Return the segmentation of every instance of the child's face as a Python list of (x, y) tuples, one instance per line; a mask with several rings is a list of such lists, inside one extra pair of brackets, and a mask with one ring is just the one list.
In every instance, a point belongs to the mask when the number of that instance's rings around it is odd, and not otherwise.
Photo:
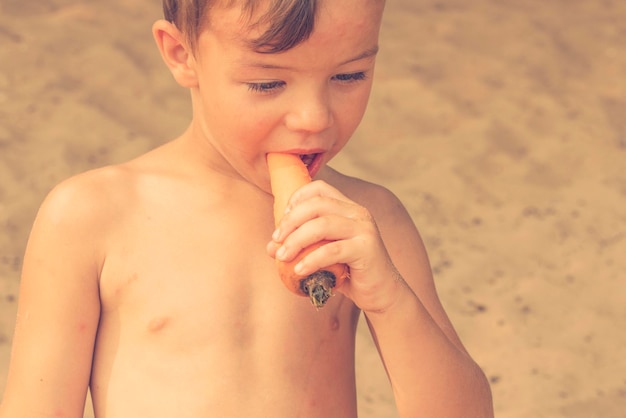
[(268, 179), (265, 155), (271, 151), (283, 151), (317, 155), (310, 167), (313, 175), (345, 145), (363, 116), (371, 88), (383, 4), (382, 0), (325, 0), (320, 3), (313, 33), (309, 39), (282, 53), (264, 54), (251, 50), (246, 40), (256, 38), (261, 32), (252, 30), (243, 23), (238, 8), (215, 8), (210, 11), (211, 28), (200, 35), (195, 56), (198, 88), (194, 93), (194, 118), (204, 139), (224, 166), (267, 190)]

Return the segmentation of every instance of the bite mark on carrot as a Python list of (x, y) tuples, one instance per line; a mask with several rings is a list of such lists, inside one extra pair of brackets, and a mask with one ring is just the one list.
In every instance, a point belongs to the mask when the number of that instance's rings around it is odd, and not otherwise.
[[(336, 264), (317, 271), (308, 275), (300, 275), (294, 272), (294, 266), (309, 253), (329, 242), (325, 239), (302, 250), (295, 259), (289, 262), (276, 261), (279, 275), (287, 289), (299, 296), (308, 296), (315, 307), (322, 308), (333, 294), (333, 288), (341, 286), (349, 276), (349, 267), (345, 264)], [(291, 196), (298, 189), (311, 181), (307, 168), (298, 155), (282, 153), (268, 153), (267, 158), (272, 193), (274, 197), (274, 214), (275, 226), (279, 225)]]

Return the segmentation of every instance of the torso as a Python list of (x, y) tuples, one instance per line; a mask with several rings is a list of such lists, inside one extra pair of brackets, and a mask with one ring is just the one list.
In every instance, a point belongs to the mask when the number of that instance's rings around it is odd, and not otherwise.
[(128, 196), (122, 196), (113, 227), (105, 232), (106, 255), (100, 279), (101, 315), (93, 364), (91, 388), (96, 416), (100, 418), (153, 417), (246, 417), (257, 416), (286, 417), (356, 417), (356, 393), (354, 377), (354, 337), (359, 313), (352, 303), (340, 294), (335, 295), (323, 309), (316, 310), (307, 299), (290, 294), (279, 280), (273, 260), (264, 251), (272, 231), (271, 197), (265, 193), (234, 189), (227, 199), (196, 183), (174, 176), (131, 171), (122, 176)]

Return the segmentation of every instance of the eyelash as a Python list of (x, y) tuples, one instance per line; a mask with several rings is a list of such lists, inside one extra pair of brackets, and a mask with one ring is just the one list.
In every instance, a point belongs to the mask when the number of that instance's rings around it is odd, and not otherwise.
[(366, 75), (365, 72), (355, 72), (357, 73), (338, 74), (332, 77), (332, 79), (345, 83), (351, 83), (361, 81), (366, 79)]
[[(270, 82), (247, 83), (248, 89), (251, 91), (256, 93), (267, 94), (275, 92), (285, 87), (286, 83), (282, 81), (268, 81)], [(367, 78), (365, 72), (356, 72), (354, 73), (338, 74), (332, 77), (331, 79), (339, 82), (345, 84), (349, 84), (361, 81)]]
[(247, 83), (249, 90), (254, 92), (261, 93), (270, 93), (278, 90), (279, 89), (284, 87), (286, 83), (281, 81), (271, 81), (269, 82)]

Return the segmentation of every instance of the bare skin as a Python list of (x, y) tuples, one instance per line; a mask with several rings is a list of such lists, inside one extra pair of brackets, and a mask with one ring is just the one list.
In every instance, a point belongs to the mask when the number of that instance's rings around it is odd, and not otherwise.
[[(215, 10), (224, 26), (200, 37), (198, 56), (191, 57), (175, 28), (162, 21), (154, 25), (156, 42), (175, 79), (192, 93), (194, 116), (191, 126), (181, 137), (128, 163), (87, 172), (62, 183), (46, 199), (35, 222), (25, 257), (13, 353), (0, 417), (82, 417), (87, 387), (91, 388), (97, 418), (159, 417), (356, 417), (354, 342), (358, 315), (363, 310), (389, 376), (399, 410), (403, 417), (492, 417), (490, 394), (484, 375), (467, 354), (438, 300), (424, 247), (412, 221), (396, 197), (383, 188), (340, 174), (325, 165), (347, 142), (364, 112), (371, 81), (345, 83), (343, 75), (372, 71), (382, 9), (368, 0), (326, 3), (310, 39), (280, 56), (250, 55), (238, 44), (237, 13)], [(292, 260), (300, 249), (325, 238), (334, 241), (306, 257), (302, 273), (340, 262), (349, 264), (352, 277), (320, 311), (313, 308), (307, 298), (292, 295), (278, 279), (274, 259)], [(318, 154), (313, 181), (292, 196), (290, 208), (275, 233), (265, 153), (284, 150)], [(287, 80), (279, 90), (252, 95), (246, 85), (257, 81), (274, 86), (273, 80)]]
[[(96, 231), (110, 236), (110, 247), (100, 281), (102, 309), (91, 384), (97, 417), (158, 416), (255, 416), (261, 411), (272, 411), (272, 416), (355, 416), (354, 382), (353, 365), (353, 347), (357, 311), (352, 303), (339, 295), (323, 312), (316, 312), (304, 298), (297, 298), (287, 292), (277, 278), (275, 264), (263, 249), (272, 231), (271, 197), (239, 181), (221, 178), (205, 178), (182, 165), (163, 170), (174, 144), (128, 166), (119, 180), (128, 184), (128, 195), (121, 199), (132, 208), (112, 230)], [(132, 186), (142, 181), (154, 183), (154, 187), (135, 194)], [(198, 193), (220, 187), (229, 190), (226, 200), (222, 194)], [(138, 393), (127, 389), (136, 385), (143, 389)], [(143, 164), (159, 168), (153, 172)]]
[[(202, 175), (175, 156), (186, 152), (180, 140), (130, 163), (85, 174), (61, 185), (49, 198), (33, 231), (21, 293), (20, 317), (11, 372), (22, 377), (10, 380), (5, 399), (12, 401), (11, 391), (19, 392), (26, 385), (28, 393), (50, 395), (32, 396), (24, 416), (81, 416), (89, 378), (97, 417), (188, 417), (211, 416), (248, 417), (270, 410), (273, 417), (356, 417), (354, 370), (354, 338), (359, 309), (340, 292), (319, 312), (306, 299), (293, 296), (277, 278), (274, 262), (263, 249), (272, 230), (271, 196), (237, 180)], [(383, 237), (391, 249), (404, 245), (412, 228), (406, 213), (379, 199), (387, 192), (327, 169), (322, 176), (339, 184), (343, 192), (363, 200), (377, 216)], [(423, 281), (420, 298), (453, 341), (459, 343), (428, 281)], [(29, 344), (29, 338), (36, 338), (39, 345), (51, 348), (44, 357), (19, 349)], [(229, 190), (228, 198), (199, 190)], [(408, 247), (404, 251), (423, 257), (423, 249)], [(68, 207), (65, 202), (80, 193), (82, 200)], [(39, 269), (45, 269), (54, 283), (46, 284)], [(50, 314), (62, 320), (52, 325), (44, 318)], [(39, 254), (45, 254), (44, 265), (33, 266)], [(62, 279), (80, 275), (82, 270), (81, 284)], [(46, 225), (46, 218), (58, 220), (59, 226)], [(85, 241), (97, 236), (96, 243), (84, 248)], [(61, 231), (69, 245), (59, 245)], [(66, 224), (78, 222), (73, 228), (61, 230)], [(71, 374), (63, 367), (71, 359)], [(59, 411), (58, 415), (43, 413), (39, 411)], [(59, 375), (68, 377), (66, 382), (59, 382)], [(95, 340), (93, 363), (90, 354)]]

